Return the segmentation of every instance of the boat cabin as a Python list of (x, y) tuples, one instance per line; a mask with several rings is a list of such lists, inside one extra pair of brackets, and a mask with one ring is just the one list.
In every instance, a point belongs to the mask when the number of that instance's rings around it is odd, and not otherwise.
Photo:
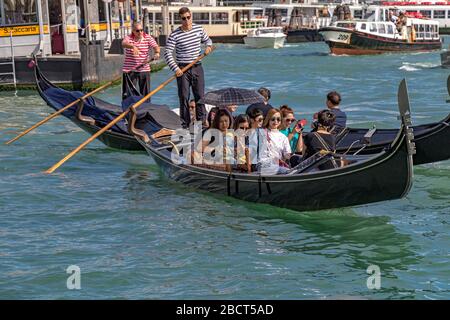
[(340, 28), (348, 29), (386, 38), (407, 40), (410, 42), (420, 41), (439, 40), (439, 21), (417, 18), (406, 15), (406, 22), (401, 27), (390, 20), (390, 14), (388, 10), (378, 7), (369, 7), (365, 15), (364, 20), (359, 20), (355, 19), (351, 20), (337, 21), (332, 24), (332, 26)]

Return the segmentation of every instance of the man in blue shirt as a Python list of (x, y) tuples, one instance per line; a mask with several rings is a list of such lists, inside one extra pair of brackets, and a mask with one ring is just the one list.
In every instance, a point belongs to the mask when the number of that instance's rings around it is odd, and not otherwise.
[[(347, 117), (346, 113), (341, 110), (340, 107), (341, 97), (339, 93), (335, 91), (332, 91), (327, 94), (327, 98), (326, 105), (329, 110), (335, 115), (335, 119), (334, 126), (332, 127), (330, 132), (334, 134), (339, 134), (346, 126)], [(313, 131), (317, 131), (317, 119), (318, 113), (314, 114), (314, 119), (311, 125)]]
[(346, 127), (347, 116), (345, 112), (343, 112), (340, 108), (341, 97), (339, 93), (335, 91), (334, 91), (327, 93), (327, 100), (326, 104), (329, 110), (336, 116), (335, 123), (335, 129), (339, 129), (336, 131), (339, 131)]

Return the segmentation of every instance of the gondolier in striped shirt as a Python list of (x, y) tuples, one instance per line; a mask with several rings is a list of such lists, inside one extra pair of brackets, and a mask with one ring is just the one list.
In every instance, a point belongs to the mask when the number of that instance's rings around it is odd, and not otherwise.
[[(171, 70), (176, 73), (180, 106), (180, 116), (183, 128), (188, 128), (191, 122), (189, 107), (190, 90), (191, 86), (196, 104), (196, 120), (206, 124), (206, 112), (204, 104), (198, 103), (204, 94), (205, 85), (204, 80), (204, 72), (200, 62), (198, 63), (184, 73), (180, 70), (185, 66), (197, 59), (201, 53), (201, 45), (206, 43), (205, 55), (210, 54), (212, 47), (212, 42), (202, 26), (198, 25), (192, 23), (192, 15), (190, 11), (186, 6), (179, 9), (179, 14), (182, 25), (172, 32), (169, 37), (166, 44), (164, 57)], [(176, 60), (172, 57), (175, 50)]]
[(125, 57), (123, 67), (123, 74), (122, 97), (124, 100), (127, 96), (127, 82), (125, 77), (129, 77), (129, 78), (141, 95), (147, 95), (150, 91), (150, 75), (149, 52), (152, 47), (154, 51), (153, 59), (159, 59), (160, 53), (160, 49), (154, 38), (143, 31), (142, 24), (138, 22), (134, 22), (132, 28), (132, 34), (125, 37), (122, 43), (125, 53)]

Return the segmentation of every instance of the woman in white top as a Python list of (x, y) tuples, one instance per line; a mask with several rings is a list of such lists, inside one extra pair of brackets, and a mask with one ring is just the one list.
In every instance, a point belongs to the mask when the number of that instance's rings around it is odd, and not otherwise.
[(291, 147), (288, 138), (278, 130), (281, 124), (281, 112), (277, 109), (271, 109), (265, 118), (263, 126), (264, 129), (260, 131), (260, 137), (262, 137), (263, 142), (260, 154), (261, 172), (264, 174), (273, 174), (282, 173), (289, 168), (285, 161), (289, 159), (291, 155)]

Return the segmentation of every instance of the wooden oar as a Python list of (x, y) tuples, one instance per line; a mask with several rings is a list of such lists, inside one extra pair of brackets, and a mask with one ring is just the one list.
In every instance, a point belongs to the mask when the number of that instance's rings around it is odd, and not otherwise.
[[(149, 98), (163, 88), (172, 81), (177, 78), (176, 75), (173, 75), (144, 97), (126, 110), (107, 125), (93, 135), (71, 152), (65, 157), (57, 163), (44, 172), (49, 174), (52, 173), (63, 164), (87, 145), (93, 141), (102, 134), (126, 116), (130, 112), (130, 108), (136, 109), (141, 105)], [(190, 68), (205, 57), (205, 54), (202, 54), (195, 60), (180, 70), (183, 72), (185, 72)]]
[(4, 144), (8, 145), (17, 140), (31, 131), (37, 128), (43, 124), (54, 118), (82, 100), (100, 91), (113, 84), (116, 81), (110, 81), (102, 86), (88, 93), (74, 101), (70, 103), (56, 112), (47, 117), (21, 133), (19, 135)]

